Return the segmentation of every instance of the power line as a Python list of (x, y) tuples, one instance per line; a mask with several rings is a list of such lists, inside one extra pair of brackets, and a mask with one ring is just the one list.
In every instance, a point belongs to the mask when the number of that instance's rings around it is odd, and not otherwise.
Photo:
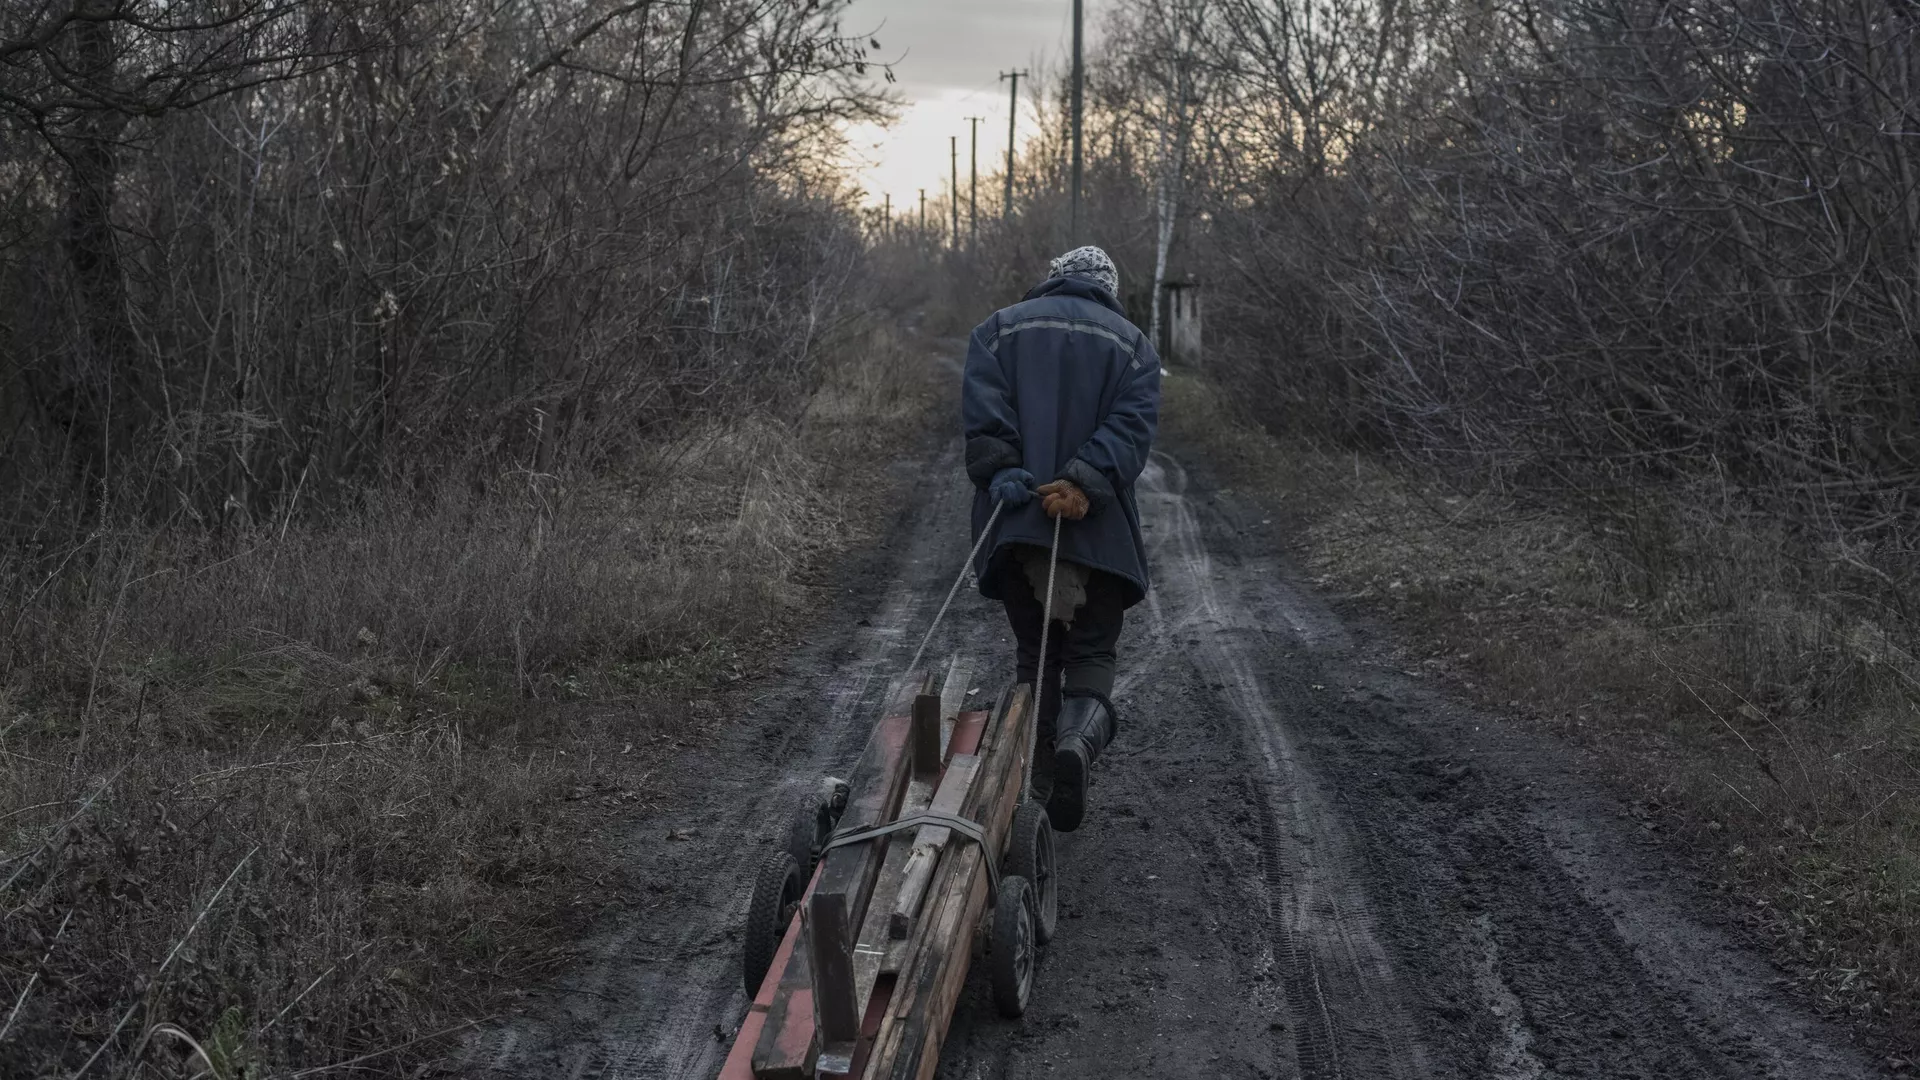
[(1073, 0), (1073, 214), (1071, 218), (1071, 231), (1068, 235), (1068, 247), (1081, 243), (1081, 226), (1078, 221), (1081, 216), (1079, 187), (1081, 183), (1081, 84), (1085, 79), (1085, 70), (1081, 64), (1081, 0)]
[(977, 242), (977, 165), (978, 125), (986, 118), (969, 116), (965, 118), (970, 124), (971, 134), (970, 165), (969, 221), (969, 251), (973, 250)]
[(1003, 203), (1003, 221), (1009, 219), (1013, 204), (1015, 161), (1015, 130), (1018, 108), (1018, 86), (1020, 78), (1027, 76), (1030, 72), (1018, 70), (1000, 73), (999, 77), (1001, 81), (1011, 80), (1009, 115), (1009, 128), (1005, 175), (1005, 191)]

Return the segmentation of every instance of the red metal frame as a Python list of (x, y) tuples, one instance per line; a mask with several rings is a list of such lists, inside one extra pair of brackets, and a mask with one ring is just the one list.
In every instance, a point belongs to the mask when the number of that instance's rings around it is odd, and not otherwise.
[[(750, 1061), (762, 1034), (776, 992), (799, 944), (802, 924), (798, 912), (812, 893), (820, 874), (818, 866), (739, 1030), (735, 1034), (733, 1045), (718, 1080), (755, 1080)], [(876, 982), (862, 1019), (860, 1034), (849, 1077), (862, 1077), (872, 1044), (891, 999), (896, 977), (885, 973)], [(943, 778), (946, 764), (955, 755), (977, 753), (989, 714), (984, 711), (968, 711), (957, 715), (941, 772)], [(810, 1025), (794, 1024), (787, 1030), (788, 1037), (812, 1041), (814, 1033)], [(806, 1014), (811, 1015), (811, 990), (803, 1003), (796, 992), (795, 1007), (804, 1005)]]

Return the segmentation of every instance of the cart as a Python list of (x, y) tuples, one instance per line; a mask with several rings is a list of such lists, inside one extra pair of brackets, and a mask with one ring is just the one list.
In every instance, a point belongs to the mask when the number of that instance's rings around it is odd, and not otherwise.
[(1051, 939), (1058, 916), (1053, 837), (1044, 806), (1028, 797), (1026, 779), (1035, 736), (1030, 690), (1023, 684), (1006, 691), (990, 710), (964, 711), (965, 675), (955, 668), (948, 673), (944, 706), (932, 675), (910, 675), (845, 782), (833, 782), (795, 811), (782, 845), (759, 867), (744, 933), (743, 970), (753, 1001), (720, 1075), (722, 1080), (779, 1080), (820, 1077), (931, 1078), (971, 960), (976, 933), (983, 933), (995, 1006), (1010, 1018), (1023, 1013), (1032, 988), (1037, 948)]

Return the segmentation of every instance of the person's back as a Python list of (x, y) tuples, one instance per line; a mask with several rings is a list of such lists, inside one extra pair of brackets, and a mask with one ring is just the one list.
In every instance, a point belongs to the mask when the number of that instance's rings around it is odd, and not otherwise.
[[(1035, 763), (1043, 782), (1050, 763), (1057, 774), (1048, 807), (1057, 828), (1073, 830), (1083, 814), (1087, 770), (1112, 736), (1117, 722), (1110, 699), (1124, 610), (1141, 600), (1150, 584), (1133, 485), (1147, 461), (1157, 425), (1160, 367), (1150, 341), (1124, 317), (1117, 299), (1117, 273), (1103, 251), (1083, 247), (1054, 260), (1049, 279), (976, 327), (970, 341), (962, 394), (968, 472), (979, 489), (972, 516), (975, 536), (993, 519), (994, 534), (982, 547), (976, 569), (982, 594), (1004, 603), (1017, 639), (1017, 677), (1037, 687), (1041, 735), (1055, 745)], [(1055, 538), (1055, 517), (1069, 519), (1059, 530), (1059, 556), (1044, 676), (1038, 653), (1046, 609), (1047, 553)], [(1036, 476), (1048, 479), (1034, 500)]]

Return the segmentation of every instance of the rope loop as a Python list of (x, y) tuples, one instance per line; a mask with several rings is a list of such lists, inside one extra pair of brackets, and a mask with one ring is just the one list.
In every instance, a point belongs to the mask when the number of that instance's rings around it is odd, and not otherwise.
[(836, 832), (822, 848), (822, 856), (829, 850), (871, 840), (924, 826), (948, 828), (953, 833), (980, 846), (989, 877), (989, 903), (997, 900), (1000, 878), (1000, 867), (988, 847), (985, 830), (980, 823), (962, 816), (928, 810), (911, 814), (883, 824)]

